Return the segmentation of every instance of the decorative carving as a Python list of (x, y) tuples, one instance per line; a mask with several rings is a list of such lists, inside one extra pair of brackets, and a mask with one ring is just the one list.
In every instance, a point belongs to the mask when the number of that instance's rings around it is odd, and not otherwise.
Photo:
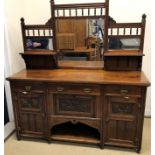
[(91, 113), (91, 109), (92, 97), (84, 97), (71, 95), (63, 96), (65, 95), (61, 95), (57, 96), (58, 105), (59, 107), (59, 111), (69, 111), (82, 112)]
[(51, 119), (50, 129), (51, 128), (55, 127), (54, 126), (69, 122), (71, 122), (73, 124), (81, 123), (89, 126), (93, 128), (98, 130), (99, 134), (101, 131), (101, 123), (100, 119), (91, 120), (87, 119), (82, 120), (84, 119), (76, 119), (72, 118), (74, 119), (68, 118), (65, 119), (66, 118), (61, 119), (63, 118), (59, 118), (53, 119), (55, 118)]
[(41, 104), (40, 102), (41, 101), (37, 99), (39, 98), (25, 98), (23, 97), (20, 99), (22, 108), (30, 108), (39, 109)]
[(116, 103), (112, 104), (112, 113), (117, 113), (128, 114), (132, 114), (133, 110), (133, 106), (130, 104), (119, 104)]

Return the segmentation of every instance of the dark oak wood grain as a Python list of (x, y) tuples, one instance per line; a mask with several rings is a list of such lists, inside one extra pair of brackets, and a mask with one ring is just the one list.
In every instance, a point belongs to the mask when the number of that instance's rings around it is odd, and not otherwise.
[[(7, 78), (10, 82), (13, 105), (17, 138), (19, 140), (25, 137), (42, 138), (50, 142), (54, 140), (95, 144), (99, 144), (102, 149), (105, 146), (115, 146), (135, 149), (139, 153), (141, 148), (146, 95), (146, 91), (150, 83), (143, 72), (141, 72), (144, 40), (145, 31), (146, 15), (142, 15), (142, 21), (138, 23), (118, 23), (109, 16), (109, 0), (107, 0), (103, 3), (64, 4), (56, 4), (51, 0), (50, 2), (51, 12), (51, 16), (45, 25), (29, 25), (25, 24), (24, 18), (21, 18), (21, 25), (24, 53), (20, 53), (24, 60), (27, 68)], [(81, 53), (86, 53), (91, 60), (91, 54), (94, 50), (91, 48), (84, 47), (85, 33), (85, 19), (93, 19), (102, 18), (104, 21), (104, 61), (59, 61), (57, 60), (58, 48), (75, 49), (68, 52)], [(116, 39), (125, 38), (133, 38), (140, 38), (140, 46), (138, 50), (108, 50), (108, 38)], [(32, 50), (26, 49), (26, 40), (33, 38), (43, 38), (52, 39), (53, 43), (53, 50)], [(63, 39), (64, 36), (72, 42), (72, 46), (68, 45), (63, 45), (64, 41)], [(75, 32), (78, 36), (76, 40), (74, 34), (67, 34)], [(66, 10), (69, 11), (69, 16), (66, 16)], [(73, 17), (71, 11), (76, 11)], [(123, 29), (123, 34), (120, 34), (120, 29)], [(114, 36), (113, 29), (117, 30)], [(92, 9), (94, 14), (89, 14)], [(83, 12), (87, 9), (87, 15)], [(81, 14), (77, 13), (80, 8)], [(100, 11), (97, 16), (97, 9)], [(136, 30), (134, 35), (133, 33), (134, 28)], [(76, 27), (80, 27), (80, 32)], [(129, 28), (129, 34), (126, 33)], [(77, 48), (74, 44), (79, 45)], [(47, 31), (49, 35), (45, 35)], [(59, 14), (62, 10), (62, 15)], [(66, 33), (64, 34), (57, 34), (59, 33)]]
[(146, 87), (150, 85), (150, 84), (143, 72), (134, 71), (128, 72), (104, 71), (99, 69), (95, 70), (77, 69), (56, 69), (52, 70), (24, 70), (8, 78), (11, 84), (12, 97), (15, 115), (17, 138), (27, 137), (42, 138), (47, 139), (49, 142), (54, 140), (86, 143), (99, 144), (102, 149), (105, 146), (114, 146), (125, 147), (135, 149), (139, 152), (141, 147), (142, 133), (144, 115), (146, 91)]

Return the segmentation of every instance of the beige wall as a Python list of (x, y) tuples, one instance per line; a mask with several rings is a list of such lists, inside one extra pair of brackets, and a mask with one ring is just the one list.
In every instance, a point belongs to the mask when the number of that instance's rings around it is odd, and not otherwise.
[[(8, 44), (8, 48), (12, 73), (14, 73), (20, 70), (25, 67), (23, 60), (21, 58), (18, 53), (23, 51), (21, 34), (20, 25), (20, 17), (24, 17), (27, 24), (44, 24), (50, 17), (50, 5), (49, 0), (15, 0), (9, 1), (11, 0), (5, 0), (5, 15), (7, 36)], [(111, 16), (118, 22), (137, 22), (141, 21), (141, 16), (144, 12), (147, 16), (146, 31), (144, 48), (144, 52), (146, 55), (143, 60), (143, 70), (147, 76), (150, 81), (151, 77), (151, 72), (150, 68), (151, 64), (151, 56), (150, 37), (151, 33), (150, 28), (150, 19), (151, 21), (150, 12), (150, 3), (147, 2), (149, 1), (143, 0), (109, 0), (110, 2), (110, 16)], [(148, 90), (147, 97), (146, 114), (150, 114), (150, 107), (151, 103), (150, 96), (150, 87)], [(91, 0), (74, 0), (74, 3), (93, 2), (102, 2), (105, 0), (97, 0), (99, 1)], [(66, 3), (71, 1), (65, 0), (55, 0), (56, 3)]]
[(12, 0), (14, 1), (6, 0), (5, 1), (4, 7), (5, 11), (5, 29), (7, 44), (8, 54), (8, 58), (9, 60), (11, 73), (14, 73), (18, 71), (22, 68), (24, 67), (24, 63), (18, 53), (23, 51), (22, 46), (21, 33), (20, 26), (20, 22), (19, 20), (21, 16), (24, 16), (24, 8), (20, 7), (23, 6), (24, 6), (22, 1), (18, 0)]

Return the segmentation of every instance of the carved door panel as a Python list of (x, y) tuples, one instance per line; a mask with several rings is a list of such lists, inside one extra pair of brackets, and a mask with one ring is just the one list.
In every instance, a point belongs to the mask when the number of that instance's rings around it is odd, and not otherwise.
[(95, 101), (96, 97), (95, 96), (77, 95), (68, 95), (58, 94), (54, 96), (54, 100), (55, 114), (63, 115), (67, 115), (82, 116), (94, 117), (95, 115)]
[(105, 120), (105, 129), (106, 133), (105, 137), (105, 144), (112, 145), (128, 147), (137, 147), (138, 139), (137, 134), (138, 136), (138, 132), (139, 118), (138, 120), (140, 110), (141, 108), (141, 98), (136, 96), (130, 95), (132, 96), (119, 96), (117, 95), (115, 96), (108, 95), (106, 96), (107, 112)]
[(18, 94), (18, 98), (19, 116), (20, 114), (19, 121), (20, 121), (19, 126), (21, 134), (34, 134), (38, 135), (43, 136), (44, 132), (44, 128), (45, 112), (45, 95), (42, 93), (36, 93), (28, 92), (24, 94), (20, 92)]

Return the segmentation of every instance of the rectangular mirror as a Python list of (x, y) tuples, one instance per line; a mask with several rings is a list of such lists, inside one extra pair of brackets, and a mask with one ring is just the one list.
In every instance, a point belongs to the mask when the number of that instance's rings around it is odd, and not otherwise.
[(60, 55), (59, 60), (75, 60), (94, 61), (98, 61), (102, 60), (103, 54), (103, 47), (104, 23), (104, 19), (100, 18), (96, 19), (87, 18), (89, 19), (60, 19), (56, 20), (56, 34), (57, 48), (59, 51)]

